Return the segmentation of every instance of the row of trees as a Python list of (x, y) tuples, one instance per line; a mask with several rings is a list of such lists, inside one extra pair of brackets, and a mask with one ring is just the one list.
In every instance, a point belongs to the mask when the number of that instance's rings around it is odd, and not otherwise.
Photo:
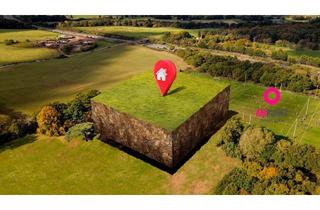
[[(288, 51), (281, 49), (280, 47), (286, 47), (294, 49), (301, 49), (305, 48), (303, 43), (305, 43), (302, 39), (296, 44), (290, 42), (285, 40), (277, 40), (274, 44), (280, 48), (274, 48), (274, 47), (270, 45), (256, 42), (252, 41), (247, 37), (238, 34), (233, 31), (228, 31), (224, 30), (222, 31), (199, 31), (197, 38), (186, 34), (189, 32), (170, 33), (166, 33), (162, 38), (163, 41), (169, 43), (185, 46), (193, 47), (197, 47), (209, 49), (236, 52), (253, 56), (266, 57), (270, 57), (277, 60), (287, 61), (293, 63), (297, 63), (310, 65), (320, 67), (320, 58), (307, 56), (305, 55), (300, 56), (296, 56), (288, 55)], [(183, 34), (184, 38), (182, 40), (181, 38)]]
[(320, 194), (320, 151), (313, 146), (309, 145), (301, 145), (293, 142), (289, 139), (284, 137), (275, 135), (273, 132), (265, 128), (251, 126), (243, 123), (239, 118), (232, 118), (225, 127), (219, 139), (217, 145), (223, 149), (228, 156), (238, 158), (242, 161), (242, 166), (233, 170), (222, 179), (216, 188), (215, 193), (220, 194)]
[(176, 50), (177, 55), (183, 58), (187, 63), (196, 67), (198, 71), (202, 72), (207, 73), (215, 77), (226, 77), (226, 78), (238, 81), (252, 81), (256, 83), (261, 83), (266, 86), (282, 85), (282, 87), (297, 92), (302, 92), (315, 89), (316, 87), (316, 81), (312, 80), (308, 74), (305, 75), (298, 73), (291, 69), (284, 69), (277, 65), (273, 64), (269, 64), (257, 62), (241, 61), (234, 57), (226, 56), (219, 56), (213, 55), (209, 53), (202, 53), (197, 50), (185, 49), (187, 50)]
[(104, 26), (123, 26), (146, 27), (173, 27), (189, 29), (200, 28), (224, 28), (235, 27), (237, 24), (229, 24), (221, 22), (214, 22), (216, 21), (208, 22), (196, 21), (189, 20), (191, 21), (179, 20), (180, 19), (174, 20), (168, 20), (164, 19), (160, 20), (149, 18), (129, 18), (108, 16), (104, 16), (96, 19), (67, 20), (60, 23), (57, 27), (81, 27)]

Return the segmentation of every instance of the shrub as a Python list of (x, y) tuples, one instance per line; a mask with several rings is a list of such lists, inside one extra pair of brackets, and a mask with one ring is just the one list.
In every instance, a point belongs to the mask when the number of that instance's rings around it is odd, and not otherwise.
[(275, 59), (280, 60), (287, 61), (288, 57), (287, 51), (286, 53), (285, 51), (280, 49), (281, 50), (276, 50), (272, 51), (271, 57)]
[(69, 141), (75, 138), (88, 141), (89, 140), (93, 139), (93, 138), (96, 134), (92, 123), (86, 122), (88, 123), (83, 123), (74, 125), (74, 126), (69, 129), (65, 136), (65, 139)]
[(8, 45), (12, 45), (17, 43), (19, 42), (14, 40), (10, 39), (8, 40), (4, 40), (5, 45), (10, 46)]

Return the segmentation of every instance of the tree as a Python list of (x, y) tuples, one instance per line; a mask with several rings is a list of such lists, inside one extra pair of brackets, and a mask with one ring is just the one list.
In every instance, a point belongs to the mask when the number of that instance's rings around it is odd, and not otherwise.
[(242, 135), (240, 138), (239, 144), (240, 150), (243, 155), (250, 160), (256, 159), (259, 158), (265, 149), (267, 145), (274, 143), (275, 139), (274, 134), (270, 131), (264, 128), (255, 128), (249, 127)]
[(43, 107), (42, 108), (40, 112), (39, 112), (37, 116), (38, 130), (39, 133), (44, 134), (50, 136), (57, 136), (63, 133), (61, 129), (60, 131), (61, 124), (60, 120), (59, 122), (60, 114), (53, 106), (47, 105)]

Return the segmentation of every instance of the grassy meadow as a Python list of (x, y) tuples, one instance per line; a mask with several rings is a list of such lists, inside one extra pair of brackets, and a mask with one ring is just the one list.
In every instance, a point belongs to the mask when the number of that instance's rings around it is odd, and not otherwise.
[(197, 74), (178, 73), (176, 79), (167, 95), (163, 97), (160, 96), (159, 90), (155, 83), (153, 72), (149, 70), (149, 72), (138, 76), (113, 87), (109, 90), (100, 94), (93, 99), (94, 101), (106, 104), (121, 112), (127, 113), (139, 119), (156, 125), (171, 131), (175, 129), (190, 117), (225, 88), (229, 85), (226, 83), (215, 81), (205, 76)]
[(91, 89), (106, 90), (116, 83), (142, 72), (152, 70), (155, 62), (160, 59), (170, 59), (174, 61), (178, 70), (187, 66), (181, 59), (174, 55), (164, 52), (155, 51), (147, 48), (136, 46), (118, 46), (99, 50), (89, 53), (75, 55), (67, 59), (54, 59), (39, 63), (21, 64), (13, 66), (9, 66), (0, 70), (0, 104), (4, 105), (13, 109), (31, 114), (38, 111), (43, 105), (54, 101), (66, 101), (70, 99), (77, 93)]
[(223, 151), (215, 146), (216, 138), (213, 138), (205, 145), (187, 162), (173, 175), (172, 175), (149, 164), (98, 140), (94, 140), (88, 142), (75, 140), (67, 142), (61, 138), (38, 136), (29, 136), (22, 139), (19, 139), (4, 147), (0, 148), (0, 194), (212, 194), (217, 183), (222, 177), (239, 164), (238, 160), (226, 157)]
[[(8, 29), (0, 29), (0, 65), (15, 63), (25, 62), (43, 59), (47, 59), (56, 57), (60, 54), (54, 49), (40, 48), (35, 48), (32, 46), (32, 42), (38, 40), (51, 39), (55, 39), (57, 36), (57, 34), (51, 32), (36, 30), (26, 30), (18, 29), (20, 30)], [(11, 40), (9, 39), (20, 42), (12, 45), (6, 45), (4, 40)]]

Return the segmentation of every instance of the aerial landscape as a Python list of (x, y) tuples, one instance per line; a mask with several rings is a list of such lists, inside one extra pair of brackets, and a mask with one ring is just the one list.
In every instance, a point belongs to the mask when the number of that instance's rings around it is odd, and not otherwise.
[[(1, 15), (0, 23), (0, 194), (133, 194), (146, 195), (162, 194), (249, 195), (320, 195), (320, 16), (282, 15), (106, 15)], [(157, 80), (165, 81), (167, 74), (154, 72), (155, 64), (164, 60), (174, 71), (174, 77), (164, 94)]]

